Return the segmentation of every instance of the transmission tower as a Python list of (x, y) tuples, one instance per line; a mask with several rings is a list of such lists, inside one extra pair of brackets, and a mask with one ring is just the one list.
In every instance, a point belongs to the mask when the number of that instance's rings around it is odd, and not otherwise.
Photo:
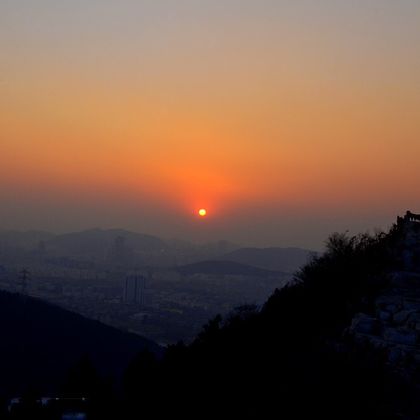
[(22, 294), (26, 294), (27, 286), (28, 286), (29, 272), (25, 267), (20, 273), (20, 280), (21, 292)]

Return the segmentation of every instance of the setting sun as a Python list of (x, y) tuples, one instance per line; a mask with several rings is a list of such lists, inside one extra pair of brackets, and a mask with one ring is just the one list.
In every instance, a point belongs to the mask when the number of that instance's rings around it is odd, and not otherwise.
[(206, 209), (200, 209), (198, 212), (199, 216), (204, 217), (208, 214), (207, 213)]

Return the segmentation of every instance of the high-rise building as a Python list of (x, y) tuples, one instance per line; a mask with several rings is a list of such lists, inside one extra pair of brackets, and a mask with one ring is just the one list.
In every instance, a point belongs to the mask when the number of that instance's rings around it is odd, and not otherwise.
[(144, 305), (144, 297), (146, 278), (141, 275), (136, 274), (134, 275), (128, 275), (125, 280), (124, 289), (123, 299), (125, 303)]

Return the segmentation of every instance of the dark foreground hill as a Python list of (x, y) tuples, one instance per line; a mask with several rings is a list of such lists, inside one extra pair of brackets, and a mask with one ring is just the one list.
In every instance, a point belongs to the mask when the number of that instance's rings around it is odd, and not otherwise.
[(204, 274), (218, 276), (231, 275), (265, 277), (283, 275), (285, 274), (277, 271), (263, 269), (240, 263), (229, 261), (204, 261), (201, 262), (185, 265), (178, 268), (178, 271), (182, 274), (187, 275), (200, 274)]
[(64, 381), (68, 371), (87, 356), (102, 375), (118, 378), (131, 360), (139, 351), (147, 349), (158, 354), (161, 350), (157, 344), (136, 335), (129, 334), (36, 299), (1, 291), (0, 296), (0, 395), (18, 395), (30, 386), (45, 392), (56, 389)]
[(273, 247), (269, 248), (241, 248), (224, 255), (218, 259), (232, 261), (239, 263), (246, 264), (265, 269), (293, 273), (302, 266), (307, 263), (309, 258), (315, 252), (299, 248), (284, 248)]
[[(393, 273), (407, 270), (420, 272), (420, 216), (419, 221), (401, 220), (386, 234), (350, 236), (335, 234), (328, 239), (326, 253), (312, 259), (297, 273), (293, 283), (274, 293), (260, 311), (248, 305), (238, 309), (226, 318), (217, 317), (209, 322), (190, 346), (171, 346), (160, 363), (145, 353), (132, 365), (126, 376), (126, 418), (133, 418), (140, 413), (136, 403), (142, 395), (147, 402), (140, 412), (166, 417), (181, 415), (185, 418), (209, 418), (295, 419), (308, 418), (339, 419), (420, 419), (420, 334), (417, 329), (420, 307), (409, 300), (412, 290), (409, 282), (420, 282), (420, 276), (411, 276), (404, 290), (404, 298), (411, 306), (399, 304), (402, 297), (400, 292), (387, 301), (388, 306), (384, 307), (383, 296), (394, 292)], [(400, 318), (404, 315), (409, 320), (401, 327)], [(386, 316), (388, 320), (385, 324), (378, 321)]]

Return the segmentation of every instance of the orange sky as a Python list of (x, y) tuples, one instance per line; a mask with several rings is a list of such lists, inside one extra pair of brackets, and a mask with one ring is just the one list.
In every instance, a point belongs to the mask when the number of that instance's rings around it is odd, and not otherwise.
[[(1, 228), (79, 229), (95, 225), (124, 227), (167, 236), (177, 235), (200, 240), (223, 238), (249, 243), (311, 246), (318, 247), (331, 230), (366, 229), (374, 223), (385, 226), (407, 208), (420, 212), (420, 198), (418, 194), (420, 139), (420, 4), (415, 1), (269, 1), (118, 1), (73, 1), (71, 7), (43, 0), (37, 3), (4, 1), (0, 6), (0, 76), (0, 170)], [(201, 206), (210, 210), (206, 225), (198, 225), (192, 214)]]

